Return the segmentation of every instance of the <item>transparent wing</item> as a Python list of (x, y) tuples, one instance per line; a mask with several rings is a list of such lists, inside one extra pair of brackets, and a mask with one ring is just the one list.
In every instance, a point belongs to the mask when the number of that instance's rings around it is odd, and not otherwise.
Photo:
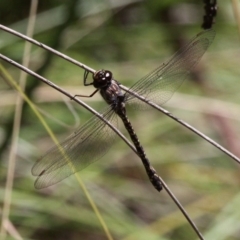
[[(94, 115), (88, 122), (76, 131), (65, 140), (58, 145), (56, 145), (52, 148), (43, 156), (36, 162), (32, 169), (32, 174), (35, 176), (39, 176), (35, 182), (35, 188), (39, 189), (47, 187), (56, 183), (66, 178), (72, 174), (81, 170), (86, 167), (90, 164), (99, 159), (108, 151), (114, 142), (116, 134), (106, 123)], [(113, 124), (117, 124), (117, 116), (112, 109), (108, 107), (108, 110), (102, 114), (105, 119)]]
[[(159, 105), (163, 104), (171, 98), (174, 92), (178, 89), (192, 69), (198, 62), (208, 48), (212, 42), (215, 36), (215, 31), (211, 29), (200, 33), (186, 45), (173, 55), (173, 57), (166, 63), (162, 65), (141, 79), (133, 85), (130, 89), (132, 91)], [(135, 103), (134, 107), (136, 106), (142, 108), (145, 103), (133, 96), (129, 93), (126, 93), (125, 98), (129, 103)]]

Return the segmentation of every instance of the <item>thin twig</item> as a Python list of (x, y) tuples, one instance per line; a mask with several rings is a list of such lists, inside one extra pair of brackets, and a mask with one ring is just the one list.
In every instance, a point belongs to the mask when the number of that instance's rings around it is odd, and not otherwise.
[[(118, 129), (113, 126), (107, 121), (102, 116), (102, 115), (97, 112), (89, 106), (80, 100), (72, 97), (75, 97), (64, 90), (48, 80), (32, 71), (31, 70), (26, 68), (18, 63), (0, 54), (0, 58), (1, 58), (6, 61), (18, 68), (37, 78), (55, 89), (60, 92), (72, 99), (92, 113), (106, 123), (110, 127), (111, 127), (113, 131), (117, 133), (120, 138), (138, 155), (138, 154), (134, 147)], [(161, 178), (160, 179), (163, 184), (163, 188), (167, 191), (169, 195), (178, 207), (189, 223), (194, 229), (194, 230), (201, 240), (203, 240), (203, 238), (200, 232), (197, 228), (193, 221), (192, 221), (187, 213), (181, 204), (174, 195)]]
[(0, 29), (1, 29), (10, 33), (27, 41), (31, 42), (31, 43), (36, 45), (58, 56), (74, 64), (94, 74), (95, 70), (79, 62), (74, 59), (69, 57), (66, 55), (61, 53), (50, 47), (35, 40), (20, 33), (3, 25), (0, 24)]
[[(213, 140), (196, 129), (185, 122), (179, 119), (173, 115), (168, 111), (157, 105), (152, 102), (148, 101), (144, 98), (135, 93), (129, 92), (132, 94), (136, 97), (140, 99), (154, 108), (160, 111), (171, 118), (190, 130), (223, 152), (229, 156), (237, 162), (240, 163), (240, 159), (235, 155), (217, 143)], [(0, 29), (4, 29), (3, 30), (15, 35), (36, 45), (51, 52), (60, 57), (78, 66), (92, 73), (95, 73), (95, 70), (65, 55), (35, 40), (15, 31), (7, 27), (0, 24)], [(128, 92), (128, 88), (122, 85), (119, 86), (124, 90)]]
[(159, 175), (159, 177), (163, 187), (178, 207), (184, 216), (192, 227), (196, 234), (198, 235), (199, 239), (204, 240), (204, 238), (199, 230), (195, 224), (191, 219), (188, 214), (184, 208), (172, 192), (168, 187), (167, 185)]

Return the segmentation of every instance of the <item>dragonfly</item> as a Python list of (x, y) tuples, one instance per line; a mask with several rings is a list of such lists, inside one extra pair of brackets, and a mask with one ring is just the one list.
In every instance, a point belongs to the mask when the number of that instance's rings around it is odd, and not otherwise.
[[(154, 70), (142, 78), (126, 91), (121, 90), (121, 84), (116, 80), (114, 80), (112, 72), (104, 69), (97, 71), (92, 75), (92, 82), (87, 82), (89, 72), (85, 70), (83, 81), (84, 86), (92, 86), (96, 88), (92, 94), (88, 96), (84, 95), (76, 95), (73, 97), (93, 97), (98, 91), (108, 106), (101, 114), (107, 122), (117, 126), (118, 119), (121, 119), (136, 149), (138, 155), (142, 162), (151, 183), (157, 191), (162, 191), (162, 184), (159, 176), (151, 164), (136, 134), (132, 125), (127, 116), (128, 105), (138, 109), (143, 109), (148, 106), (147, 102), (150, 101), (161, 106), (168, 101), (188, 76), (193, 68), (199, 61), (211, 44), (215, 36), (215, 31), (211, 29), (202, 32), (197, 35), (187, 44), (181, 48), (172, 56), (168, 62), (164, 63)], [(105, 122), (95, 116), (93, 117), (66, 139), (62, 142), (54, 146), (40, 158), (37, 160), (32, 169), (32, 174), (37, 177), (34, 186), (38, 189), (45, 188), (59, 182), (73, 174), (83, 169), (92, 163), (103, 157), (109, 150), (115, 142), (117, 135)], [(138, 94), (141, 98), (136, 97)]]

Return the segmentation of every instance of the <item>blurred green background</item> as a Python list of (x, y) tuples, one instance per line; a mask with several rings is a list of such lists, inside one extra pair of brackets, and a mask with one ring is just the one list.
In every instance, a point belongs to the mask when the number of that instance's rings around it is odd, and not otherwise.
[[(95, 69), (108, 69), (112, 71), (115, 78), (123, 84), (129, 86), (168, 59), (181, 46), (201, 31), (202, 20), (204, 13), (203, 1), (177, 0), (140, 1), (132, 0), (121, 1), (73, 0), (67, 1), (53, 0), (51, 1), (39, 1), (36, 14), (36, 22), (34, 30), (34, 38), (58, 50)], [(39, 120), (26, 103), (23, 108), (16, 158), (16, 165), (13, 178), (12, 197), (4, 198), (6, 191), (10, 191), (6, 184), (9, 167), (9, 160), (17, 92), (9, 85), (1, 73), (0, 90), (0, 213), (4, 212), (7, 203), (11, 203), (9, 210), (9, 221), (5, 221), (6, 239), (108, 239), (97, 217), (74, 176), (69, 178), (58, 184), (40, 191), (34, 189), (34, 178), (31, 174), (31, 168), (38, 158), (54, 144)], [(188, 212), (206, 239), (240, 239), (239, 225), (240, 221), (239, 205), (240, 168), (234, 161), (213, 146), (162, 114), (153, 109), (146, 111), (129, 111), (129, 116), (150, 161)], [(176, 206), (165, 191), (158, 193), (150, 184), (140, 160), (122, 141), (118, 141), (102, 159), (79, 173), (90, 194), (97, 206), (113, 239), (135, 239), (140, 240), (165, 239), (197, 239), (196, 235)], [(171, 112), (209, 136), (240, 157), (239, 138), (240, 127), (239, 62), (240, 57), (239, 42), (239, 34), (234, 11), (240, 11), (234, 5), (234, 1), (220, 1), (215, 27), (217, 34), (215, 40), (194, 71), (190, 79), (186, 80), (179, 90), (165, 106)], [(91, 114), (64, 96), (32, 77), (28, 78), (25, 92), (39, 109), (59, 140), (62, 140), (90, 118)], [(29, 68), (37, 72), (73, 94), (90, 94), (94, 88), (83, 86), (83, 70), (36, 46), (32, 46)], [(31, 1), (16, 0), (12, 1), (2, 0), (0, 4), (0, 23), (25, 34), (28, 24)], [(25, 41), (0, 30), (0, 52), (21, 63)], [(107, 104), (96, 94), (92, 99), (82, 99), (100, 112)], [(0, 62), (18, 83), (20, 71), (2, 60)]]

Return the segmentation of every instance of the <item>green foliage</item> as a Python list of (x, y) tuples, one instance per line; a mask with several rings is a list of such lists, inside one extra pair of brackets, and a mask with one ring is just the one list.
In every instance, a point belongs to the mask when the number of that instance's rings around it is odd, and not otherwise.
[[(124, 1), (101, 1), (85, 1), (40, 1), (34, 38), (45, 43), (95, 69), (110, 69), (114, 74), (114, 78), (125, 85), (129, 86), (168, 59), (179, 47), (180, 40), (186, 41), (201, 31), (203, 2), (199, 1), (193, 5), (190, 1), (133, 1), (128, 4)], [(237, 239), (239, 216), (238, 212), (239, 198), (239, 166), (227, 156), (200, 138), (155, 110), (143, 111), (129, 111), (129, 116), (151, 162), (196, 223), (206, 239)], [(138, 157), (122, 142), (118, 141), (106, 156), (79, 173), (114, 239), (198, 239), (192, 229), (165, 191), (159, 193), (155, 191), (149, 182)], [(35, 190), (33, 186), (34, 180), (30, 171), (33, 163), (54, 144), (39, 120), (28, 106), (24, 106), (17, 153), (17, 161), (12, 192), (9, 220), (23, 239), (107, 239), (101, 224), (74, 176), (56, 185), (41, 191)], [(185, 82), (181, 88), (166, 105), (166, 108), (239, 156), (239, 73), (239, 42), (237, 28), (232, 22), (229, 11), (231, 3), (226, 1), (216, 20), (217, 36), (208, 52), (195, 70), (193, 77)], [(28, 80), (26, 93), (42, 112), (52, 131), (62, 140), (90, 118), (91, 114), (54, 90), (32, 78)], [(84, 71), (62, 59), (52, 56), (48, 56), (45, 50), (33, 47), (30, 64), (30, 68), (74, 94), (91, 94), (93, 87), (84, 87), (82, 81)], [(10, 140), (15, 109), (15, 100), (16, 92), (4, 82), (1, 74), (0, 143)], [(15, 1), (16, 5), (10, 9), (6, 0), (1, 2), (1, 23), (20, 31), (26, 32), (29, 8), (29, 2)], [(1, 52), (20, 62), (25, 42), (1, 31)], [(0, 200), (3, 207), (9, 153), (12, 142), (8, 141), (0, 151), (1, 177)], [(174, 8), (182, 17), (190, 13), (180, 7), (190, 4), (197, 16), (186, 23), (175, 22), (163, 16)], [(100, 112), (107, 104), (97, 95), (90, 99), (82, 99)], [(11, 65), (1, 61), (11, 75), (18, 81), (18, 71)], [(119, 120), (119, 128), (124, 131)], [(65, 104), (65, 100), (69, 102), (70, 106)]]

